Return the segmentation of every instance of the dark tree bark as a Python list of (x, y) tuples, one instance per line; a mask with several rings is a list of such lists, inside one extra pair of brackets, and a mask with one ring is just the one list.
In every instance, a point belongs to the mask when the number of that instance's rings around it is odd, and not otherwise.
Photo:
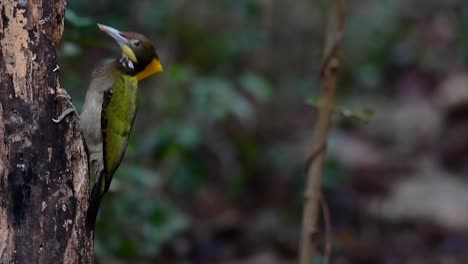
[(87, 160), (82, 138), (77, 125), (76, 117), (71, 115), (59, 124), (52, 123), (51, 118), (57, 116), (67, 106), (60, 100), (54, 101), (55, 95), (60, 89), (56, 67), (56, 54), (54, 46), (61, 40), (66, 0), (0, 0), (0, 184), (0, 263), (93, 263), (93, 232), (86, 230), (85, 221), (89, 191)]

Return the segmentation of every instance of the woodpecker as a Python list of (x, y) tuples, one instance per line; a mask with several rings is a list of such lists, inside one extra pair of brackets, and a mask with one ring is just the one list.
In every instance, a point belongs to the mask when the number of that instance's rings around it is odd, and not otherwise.
[[(141, 34), (133, 32), (123, 32), (105, 25), (98, 24), (99, 29), (114, 39), (120, 47), (122, 53), (120, 58), (112, 62), (97, 66), (93, 73), (89, 87), (87, 91), (82, 111), (79, 117), (79, 122), (84, 138), (87, 149), (91, 173), (96, 180), (92, 188), (87, 216), (87, 220), (90, 227), (94, 227), (100, 203), (104, 195), (109, 189), (113, 175), (119, 166), (126, 150), (129, 136), (136, 116), (138, 87), (139, 81), (151, 75), (163, 71), (157, 52), (148, 38)], [(65, 111), (61, 116), (53, 121), (58, 123), (71, 111)]]

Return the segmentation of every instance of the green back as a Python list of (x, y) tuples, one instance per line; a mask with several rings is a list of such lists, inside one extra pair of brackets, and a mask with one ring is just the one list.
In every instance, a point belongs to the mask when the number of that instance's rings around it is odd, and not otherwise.
[[(102, 117), (101, 119), (103, 131), (104, 157), (104, 162), (106, 173), (106, 185), (110, 184), (110, 180), (118, 167), (126, 150), (128, 138), (131, 131), (136, 113), (137, 105), (137, 95), (138, 87), (137, 80), (127, 75), (123, 75), (117, 79), (111, 90), (107, 91), (104, 96), (103, 105)], [(109, 186), (104, 187), (107, 190)]]

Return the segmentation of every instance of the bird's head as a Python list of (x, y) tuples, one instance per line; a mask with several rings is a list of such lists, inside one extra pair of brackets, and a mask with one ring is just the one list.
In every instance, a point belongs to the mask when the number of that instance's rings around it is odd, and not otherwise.
[(120, 46), (122, 53), (122, 57), (119, 61), (125, 72), (135, 77), (139, 80), (143, 79), (155, 73), (162, 72), (163, 68), (161, 64), (158, 56), (154, 47), (147, 37), (141, 34), (133, 32), (122, 32), (106, 25), (98, 24), (99, 29), (112, 37)]

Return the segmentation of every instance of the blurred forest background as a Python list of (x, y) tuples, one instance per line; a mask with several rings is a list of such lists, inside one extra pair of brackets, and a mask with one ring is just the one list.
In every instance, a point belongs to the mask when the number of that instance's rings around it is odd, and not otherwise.
[[(316, 111), (311, 103), (318, 95), (318, 73), (321, 61), (328, 1), (295, 0), (291, 1), (257, 0), (158, 0), (83, 0), (68, 2), (64, 36), (59, 51), (61, 83), (72, 96), (75, 104), (80, 110), (94, 64), (120, 56), (116, 43), (95, 27), (98, 22), (121, 29), (145, 34), (155, 43), (165, 69), (163, 73), (144, 80), (140, 85), (139, 110), (126, 156), (104, 201), (97, 225), (96, 252), (98, 264), (123, 263), (280, 264), (296, 262), (301, 219), (306, 160), (311, 151), (312, 133)], [(379, 264), (384, 263), (435, 264), (468, 263), (468, 2), (461, 0), (349, 0), (337, 105), (359, 113), (368, 108), (375, 112), (368, 122), (335, 116), (325, 167), (323, 187), (330, 208), (333, 230), (333, 263)]]

